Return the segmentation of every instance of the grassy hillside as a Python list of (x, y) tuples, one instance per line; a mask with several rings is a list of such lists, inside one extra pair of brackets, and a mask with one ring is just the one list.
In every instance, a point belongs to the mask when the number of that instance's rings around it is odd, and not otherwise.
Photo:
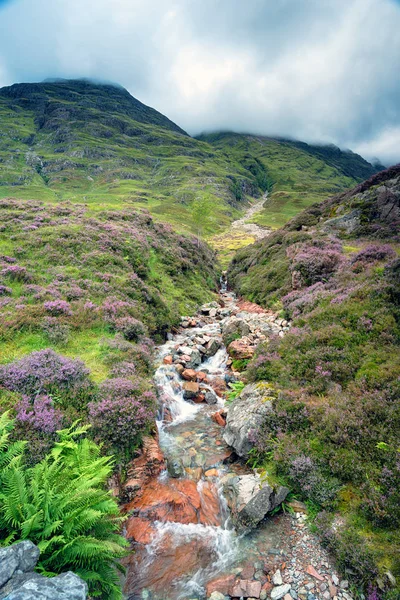
[(358, 155), (351, 152), (344, 152), (333, 146), (312, 146), (305, 143), (274, 139), (261, 136), (226, 133), (203, 135), (198, 138), (210, 143), (216, 148), (252, 172), (262, 189), (269, 190), (269, 198), (263, 211), (252, 220), (257, 223), (274, 229), (283, 225), (304, 208), (331, 195), (339, 192), (372, 175), (377, 170)]
[(267, 209), (257, 218), (260, 224), (278, 227), (306, 205), (353, 185), (373, 172), (374, 168), (355, 154), (323, 150), (310, 146), (258, 137), (229, 134), (219, 134), (193, 139), (166, 117), (136, 100), (124, 88), (79, 80), (63, 80), (36, 84), (18, 84), (0, 89), (0, 196), (55, 202), (66, 201), (86, 203), (93, 212), (100, 209), (119, 209), (126, 206), (148, 209), (156, 219), (168, 221), (181, 230), (196, 232), (192, 212), (193, 201), (207, 201), (213, 212), (203, 234), (211, 236), (226, 228), (233, 219), (238, 217), (247, 202), (259, 197), (267, 188), (272, 191)]
[(237, 209), (247, 196), (258, 195), (260, 191), (251, 173), (207, 144), (194, 140), (164, 116), (134, 99), (126, 90), (113, 86), (81, 81), (64, 81), (55, 83), (29, 84), (18, 84), (0, 90), (0, 197), (10, 197), (58, 202), (65, 200), (87, 203), (93, 211), (100, 209), (119, 209), (123, 207), (146, 208), (159, 220), (167, 220), (181, 229), (193, 230), (190, 207), (195, 199), (209, 199), (212, 203), (214, 215), (212, 232), (227, 225), (237, 213)]
[[(282, 311), (282, 316), (292, 320), (293, 327), (283, 339), (277, 338), (258, 350), (257, 357), (248, 365), (247, 376), (250, 380), (269, 380), (280, 390), (274, 413), (260, 425), (256, 434), (256, 460), (286, 480), (295, 492), (307, 499), (313, 514), (319, 513), (317, 528), (357, 589), (370, 590), (371, 597), (398, 599), (400, 575), (400, 436), (399, 384), (400, 378), (400, 165), (376, 175), (352, 190), (307, 209), (265, 240), (238, 252), (230, 267), (229, 278), (237, 292), (252, 300)], [(393, 589), (388, 571), (397, 578), (397, 588)], [(379, 594), (372, 596), (374, 588), (379, 588)]]

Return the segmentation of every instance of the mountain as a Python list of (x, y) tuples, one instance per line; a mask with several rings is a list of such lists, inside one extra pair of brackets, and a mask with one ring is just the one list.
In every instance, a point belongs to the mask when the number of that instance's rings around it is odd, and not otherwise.
[(360, 156), (350, 151), (342, 151), (334, 146), (314, 146), (301, 142), (251, 135), (226, 132), (199, 136), (199, 139), (210, 143), (243, 166), (252, 173), (262, 188), (269, 191), (269, 198), (263, 211), (253, 220), (259, 224), (273, 228), (282, 226), (302, 209), (322, 199), (352, 186), (356, 182), (366, 179), (378, 170)]
[(351, 186), (374, 172), (374, 167), (356, 155), (338, 150), (328, 150), (299, 143), (238, 134), (213, 134), (194, 139), (166, 117), (135, 99), (124, 89), (118, 86), (85, 80), (58, 80), (27, 84), (17, 84), (0, 89), (0, 196), (56, 202), (67, 200), (86, 203), (95, 211), (100, 207), (117, 209), (128, 206), (147, 209), (159, 220), (169, 221), (181, 230), (195, 231), (191, 208), (195, 200), (204, 200), (211, 204), (214, 219), (204, 232), (209, 236), (227, 227), (231, 221), (239, 216), (245, 205), (268, 189), (272, 191), (267, 209), (256, 219), (262, 224), (277, 227), (307, 205)]
[[(308, 500), (314, 511), (324, 510), (315, 526), (352, 581), (366, 592), (375, 578), (381, 589), (377, 598), (399, 598), (400, 554), (400, 465), (399, 461), (400, 395), (400, 169), (398, 165), (373, 176), (352, 189), (309, 207), (267, 238), (238, 251), (229, 268), (228, 278), (235, 292), (276, 312), (292, 325), (284, 338), (272, 338), (259, 348), (243, 374), (248, 381), (267, 381), (280, 392), (269, 417), (258, 424), (253, 436), (256, 441), (256, 464), (284, 479), (292, 490)], [(397, 587), (389, 592), (388, 576), (397, 578)]]

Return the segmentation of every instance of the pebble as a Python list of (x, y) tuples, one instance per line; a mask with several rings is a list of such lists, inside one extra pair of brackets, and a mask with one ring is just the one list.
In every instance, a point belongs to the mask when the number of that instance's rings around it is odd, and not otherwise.
[(272, 581), (274, 585), (279, 586), (283, 584), (283, 582), (280, 570), (277, 570), (274, 574), (272, 578)]
[(340, 582), (340, 587), (343, 589), (347, 589), (349, 586), (349, 582), (346, 580), (344, 580)]

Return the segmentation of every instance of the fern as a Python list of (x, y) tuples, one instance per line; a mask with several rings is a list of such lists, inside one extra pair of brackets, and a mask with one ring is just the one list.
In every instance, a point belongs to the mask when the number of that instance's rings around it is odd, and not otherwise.
[(49, 576), (68, 570), (73, 571), (87, 581), (91, 596), (116, 600), (122, 598), (117, 572), (121, 567), (118, 560), (126, 553), (127, 542), (118, 534), (122, 522), (116, 501), (104, 488), (106, 482), (112, 471), (112, 459), (100, 455), (100, 447), (85, 437), (88, 428), (80, 426), (76, 423), (69, 429), (58, 432), (59, 439), (52, 450), (43, 460), (32, 467), (27, 467), (23, 460), (24, 442), (11, 443), (9, 439), (13, 424), (8, 415), (3, 415), (0, 420), (0, 534), (6, 544), (29, 539), (38, 545), (41, 551), (38, 569), (42, 574)]

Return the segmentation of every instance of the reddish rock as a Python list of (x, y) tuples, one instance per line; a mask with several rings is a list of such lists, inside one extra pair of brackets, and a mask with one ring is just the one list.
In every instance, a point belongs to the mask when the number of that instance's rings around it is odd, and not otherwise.
[(200, 505), (199, 520), (201, 524), (215, 526), (221, 526), (220, 517), (220, 506), (217, 487), (212, 482), (208, 481), (203, 483), (200, 488)]
[(126, 524), (126, 531), (125, 536), (128, 540), (132, 540), (138, 543), (146, 545), (150, 543), (155, 533), (155, 528), (147, 519), (143, 519), (139, 517), (130, 517)]
[(329, 586), (329, 592), (331, 596), (331, 598), (334, 598), (337, 594), (337, 587), (335, 585), (331, 584)]
[(190, 399), (194, 400), (192, 401), (198, 404), (200, 403), (204, 403), (205, 401), (205, 395), (201, 393)]
[(262, 587), (262, 590), (267, 592), (267, 594), (273, 589), (274, 585), (270, 582), (266, 582)]
[(249, 301), (240, 300), (237, 304), (238, 307), (240, 312), (245, 312), (261, 314), (267, 313), (267, 311), (260, 306), (256, 304)]
[(307, 573), (316, 579), (320, 581), (324, 581), (324, 579), (315, 569), (312, 565), (309, 565), (306, 570)]
[(252, 358), (255, 352), (254, 346), (252, 346), (245, 340), (242, 337), (241, 339), (235, 340), (230, 343), (227, 350), (229, 354), (232, 358), (237, 360), (250, 359)]
[(211, 416), (214, 421), (219, 425), (222, 427), (225, 427), (226, 425), (226, 419), (224, 415), (224, 411), (222, 410), (221, 410), (214, 413)]
[(185, 381), (183, 385), (184, 394), (184, 398), (188, 399), (192, 399), (199, 394), (199, 384), (195, 382), (191, 381)]
[(197, 375), (197, 381), (199, 382), (206, 383), (207, 381), (207, 374), (203, 372), (198, 372)]
[(165, 468), (165, 461), (164, 456), (159, 446), (158, 436), (145, 436), (143, 439), (143, 444), (138, 456), (131, 461), (128, 465), (127, 472), (127, 480), (123, 487), (122, 496), (123, 501), (130, 501), (144, 488), (148, 481), (161, 473)]
[(220, 576), (207, 583), (206, 588), (206, 594), (208, 598), (212, 593), (216, 591), (226, 596), (230, 594), (230, 591), (234, 584), (237, 577), (233, 574), (229, 574)]
[(219, 397), (223, 397), (224, 393), (225, 393), (227, 388), (225, 380), (221, 378), (215, 378), (210, 382), (210, 386)]
[(218, 470), (215, 468), (207, 470), (205, 473), (204, 473), (206, 477), (211, 477), (218, 476)]
[(252, 579), (254, 575), (255, 571), (255, 569), (253, 565), (251, 564), (247, 564), (243, 569), (240, 574), (240, 577), (245, 580)]
[(230, 594), (231, 596), (241, 598), (241, 597), (248, 598), (259, 598), (261, 591), (261, 583), (258, 581), (244, 580), (240, 579), (232, 588)]
[(197, 377), (197, 373), (195, 370), (191, 369), (186, 369), (181, 373), (182, 378), (188, 381), (195, 381)]
[(171, 365), (173, 363), (173, 359), (172, 355), (168, 355), (164, 357), (163, 362), (165, 364)]

